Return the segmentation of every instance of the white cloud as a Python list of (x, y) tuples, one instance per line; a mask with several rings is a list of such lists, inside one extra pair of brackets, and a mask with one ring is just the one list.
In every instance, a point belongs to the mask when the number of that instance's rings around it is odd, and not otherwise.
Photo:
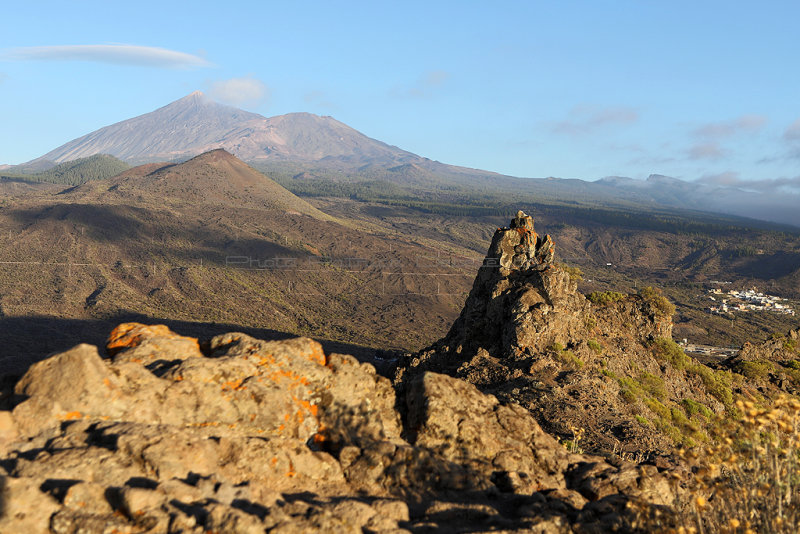
[(606, 127), (630, 125), (638, 121), (639, 113), (635, 109), (627, 107), (611, 107), (596, 109), (581, 106), (573, 109), (570, 113), (570, 118), (556, 123), (551, 126), (551, 130), (556, 133), (572, 135), (584, 135)]
[(2, 58), (16, 60), (67, 61), (87, 61), (126, 65), (146, 66), (164, 68), (178, 68), (207, 67), (211, 65), (207, 60), (199, 56), (162, 48), (120, 44), (112, 45), (66, 45), (16, 48), (9, 50), (2, 54)]
[(261, 81), (251, 77), (243, 77), (217, 81), (211, 83), (210, 96), (216, 100), (235, 106), (250, 105), (256, 105), (261, 103), (269, 97), (269, 88)]
[(763, 116), (754, 114), (749, 114), (730, 121), (726, 121), (707, 123), (697, 128), (693, 131), (694, 135), (707, 138), (719, 138), (731, 136), (741, 132), (758, 132), (767, 122), (767, 118)]

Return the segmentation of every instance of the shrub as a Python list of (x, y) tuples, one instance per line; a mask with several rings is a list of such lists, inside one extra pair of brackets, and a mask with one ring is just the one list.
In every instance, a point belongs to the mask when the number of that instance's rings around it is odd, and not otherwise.
[(671, 413), (669, 408), (656, 399), (652, 398), (645, 399), (645, 404), (653, 413), (666, 422), (671, 421)]
[(663, 295), (660, 290), (651, 286), (646, 286), (638, 292), (639, 296), (647, 303), (651, 305), (654, 309), (656, 314), (667, 317), (671, 317), (676, 311), (675, 306), (665, 297)]
[(641, 425), (649, 428), (652, 427), (652, 423), (646, 418), (640, 415), (635, 415), (634, 417), (637, 422), (641, 424)]
[(645, 372), (640, 376), (639, 381), (642, 389), (649, 394), (657, 399), (662, 400), (666, 398), (667, 394), (664, 380), (658, 376)]
[(585, 296), (591, 302), (599, 306), (604, 306), (622, 300), (627, 296), (626, 294), (614, 291), (604, 291), (600, 292), (593, 292)]
[(584, 362), (579, 358), (570, 350), (563, 350), (557, 353), (557, 359), (568, 366), (577, 369), (584, 367)]
[(682, 348), (671, 339), (663, 338), (657, 338), (650, 345), (651, 350), (656, 358), (667, 362), (673, 367), (678, 370), (683, 370), (692, 365), (692, 359), (686, 355)]
[(701, 364), (697, 363), (686, 370), (700, 377), (709, 393), (720, 401), (728, 408), (733, 407), (733, 394), (731, 389), (732, 379), (730, 372), (720, 371), (715, 371)]
[(710, 409), (703, 404), (694, 400), (686, 398), (681, 401), (681, 405), (686, 413), (688, 417), (692, 417), (697, 414), (701, 415), (707, 419), (709, 419), (712, 417), (713, 413)]
[(637, 396), (633, 392), (633, 391), (627, 388), (621, 388), (619, 394), (624, 401), (629, 404), (633, 404), (637, 401)]
[(593, 339), (590, 339), (587, 343), (588, 347), (592, 350), (598, 354), (601, 354), (603, 351), (603, 346), (598, 342)]
[(581, 282), (583, 279), (583, 274), (580, 268), (572, 266), (569, 266), (565, 264), (561, 264), (560, 267), (569, 275), (570, 279), (576, 282)]
[(770, 373), (776, 370), (775, 366), (772, 362), (760, 360), (755, 360), (753, 361), (741, 361), (736, 365), (735, 370), (746, 377), (755, 380), (762, 380), (767, 378)]

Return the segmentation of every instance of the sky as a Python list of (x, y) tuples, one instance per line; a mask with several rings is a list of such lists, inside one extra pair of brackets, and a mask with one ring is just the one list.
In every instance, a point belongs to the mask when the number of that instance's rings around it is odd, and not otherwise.
[(286, 2), (73, 1), (6, 2), (0, 36), (0, 163), (20, 164), (98, 128), (157, 109), (198, 89), (218, 101), (268, 116), (300, 111), (329, 115), (374, 138), (435, 160), (517, 176), (597, 179), (606, 176), (645, 178), (653, 172), (682, 179), (748, 187), (800, 186), (800, 3), (793, 0), (768, 2), (653, 0), (520, 1)]

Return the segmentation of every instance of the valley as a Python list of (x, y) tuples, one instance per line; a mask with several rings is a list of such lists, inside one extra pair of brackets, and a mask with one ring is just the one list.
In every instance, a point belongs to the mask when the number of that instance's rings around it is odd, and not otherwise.
[[(221, 324), (299, 335), (356, 346), (365, 355), (380, 350), (416, 351), (439, 339), (448, 329), (463, 304), (494, 228), (503, 225), (514, 203), (496, 203), (493, 214), (455, 215), (454, 208), (478, 204), (477, 192), (460, 205), (452, 194), (421, 193), (416, 206), (405, 201), (414, 190), (382, 189), (381, 198), (309, 195), (299, 186), (300, 198), (279, 185), (287, 180), (274, 181), (223, 151), (215, 151), (177, 165), (150, 164), (124, 171), (116, 177), (88, 181), (65, 189), (50, 183), (3, 182), (28, 187), (7, 196), (0, 211), (0, 310), (3, 315), (2, 344), (10, 349), (4, 357), (31, 360), (74, 343), (79, 337), (66, 328), (57, 340), (31, 335), (39, 321), (102, 321), (102, 330), (128, 316), (148, 317), (153, 321), (205, 325)], [(798, 299), (800, 235), (789, 231), (747, 227), (743, 221), (704, 214), (698, 218), (665, 209), (655, 216), (628, 207), (615, 209), (584, 203), (571, 205), (521, 194), (517, 205), (534, 214), (539, 228), (547, 229), (559, 245), (557, 260), (582, 271), (581, 292), (614, 290), (632, 294), (648, 284), (660, 287), (677, 306), (675, 338), (701, 344), (736, 346), (790, 329), (795, 322), (791, 316), (752, 314), (726, 317), (707, 314), (703, 294), (713, 280), (728, 277), (736, 288), (762, 287), (787, 298)], [(24, 317), (33, 317), (30, 332), (24, 326)], [(747, 252), (757, 243), (762, 255)]]

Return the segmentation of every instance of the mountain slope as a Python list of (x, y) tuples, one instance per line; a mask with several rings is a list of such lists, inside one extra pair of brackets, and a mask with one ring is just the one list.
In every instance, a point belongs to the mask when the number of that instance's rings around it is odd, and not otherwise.
[(180, 164), (147, 164), (130, 169), (107, 181), (87, 184), (75, 190), (73, 194), (80, 196), (94, 196), (103, 203), (118, 204), (120, 199), (133, 199), (143, 196), (161, 199), (175, 199), (185, 203), (260, 209), (275, 209), (292, 213), (308, 215), (321, 220), (332, 220), (330, 217), (224, 150), (218, 149), (204, 153)]
[(784, 190), (748, 191), (732, 187), (683, 181), (654, 174), (646, 181), (615, 177), (592, 182), (573, 179), (533, 179), (515, 178), (486, 171), (449, 165), (419, 156), (371, 138), (332, 118), (305, 113), (293, 113), (269, 118), (217, 103), (197, 91), (152, 112), (105, 127), (69, 142), (35, 160), (8, 170), (12, 172), (39, 172), (56, 164), (100, 154), (109, 154), (131, 164), (165, 161), (183, 161), (210, 150), (221, 148), (268, 173), (281, 176), (282, 181), (290, 190), (305, 193), (323, 189), (333, 181), (348, 183), (368, 181), (386, 182), (411, 189), (410, 194), (433, 196), (439, 201), (456, 196), (455, 203), (483, 204), (488, 200), (516, 204), (521, 200), (549, 198), (563, 202), (621, 207), (664, 206), (710, 211), (798, 225), (797, 194)]
[(419, 158), (412, 154), (370, 138), (330, 117), (322, 117), (307, 113), (295, 113), (269, 118), (215, 102), (198, 91), (152, 112), (105, 127), (69, 142), (25, 165), (27, 166), (46, 161), (59, 163), (100, 153), (109, 154), (130, 163), (185, 159), (216, 148), (223, 148), (240, 158), (249, 161), (273, 159), (318, 160), (325, 158), (345, 158), (363, 165), (379, 159), (399, 162), (407, 158)]

